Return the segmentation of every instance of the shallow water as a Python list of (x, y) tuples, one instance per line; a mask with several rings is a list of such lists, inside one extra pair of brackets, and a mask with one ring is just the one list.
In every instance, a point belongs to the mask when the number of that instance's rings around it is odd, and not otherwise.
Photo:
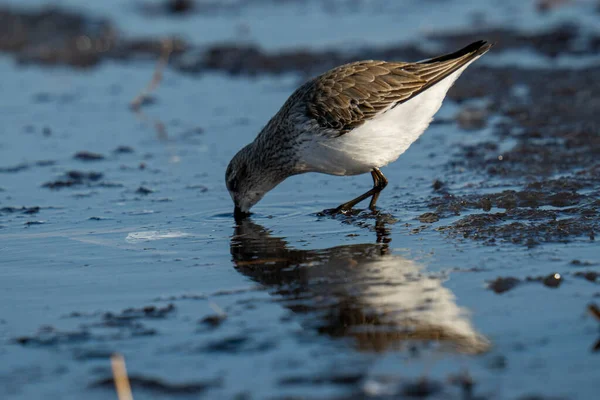
[[(530, 248), (501, 241), (493, 245), (447, 235), (436, 228), (452, 223), (453, 218), (424, 225), (417, 218), (427, 211), (434, 180), (440, 178), (458, 194), (483, 193), (507, 184), (501, 179), (486, 179), (477, 171), (448, 169), (448, 163), (457, 157), (457, 145), (494, 139), (490, 127), (466, 132), (453, 123), (436, 124), (395, 163), (383, 170), (391, 183), (379, 199), (380, 215), (365, 212), (351, 217), (322, 217), (318, 213), (368, 189), (371, 177), (333, 177), (309, 174), (288, 179), (258, 204), (251, 219), (236, 226), (223, 175), (229, 159), (252, 138), (300, 82), (297, 76), (234, 78), (212, 73), (193, 78), (167, 70), (154, 103), (133, 114), (128, 105), (154, 72), (152, 62), (108, 63), (90, 71), (16, 67), (10, 59), (0, 59), (1, 84), (0, 111), (4, 117), (0, 132), (0, 357), (0, 398), (114, 398), (108, 359), (115, 350), (125, 356), (135, 396), (141, 398), (394, 398), (425, 393), (434, 398), (517, 398), (528, 395), (591, 400), (598, 391), (599, 357), (592, 349), (600, 338), (598, 323), (585, 310), (598, 296), (598, 284), (575, 276), (575, 272), (597, 270), (600, 260), (597, 244), (585, 237)], [(486, 286), (499, 276), (523, 280), (513, 289), (499, 295)], [(544, 277), (561, 274), (560, 287), (524, 281), (527, 277)], [(450, 121), (461, 108), (448, 100), (437, 117)], [(82, 151), (102, 155), (100, 160), (83, 160), (74, 156)], [(178, 22), (167, 20), (173, 30)]]

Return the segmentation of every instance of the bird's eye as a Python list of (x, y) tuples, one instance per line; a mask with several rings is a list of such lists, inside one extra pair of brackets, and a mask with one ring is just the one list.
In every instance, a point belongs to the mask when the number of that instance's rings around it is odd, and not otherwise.
[(234, 178), (230, 180), (227, 185), (229, 190), (235, 192), (238, 190), (238, 180), (235, 178)]

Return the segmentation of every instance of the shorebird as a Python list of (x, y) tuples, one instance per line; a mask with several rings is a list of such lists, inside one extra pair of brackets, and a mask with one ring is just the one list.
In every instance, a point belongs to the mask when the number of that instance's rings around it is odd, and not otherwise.
[(492, 45), (484, 41), (477, 41), (456, 52), (414, 63), (367, 60), (342, 65), (306, 82), (293, 93), (252, 142), (244, 147), (233, 157), (226, 171), (226, 185), (234, 203), (236, 216), (244, 216), (268, 192), (288, 177), (307, 172), (316, 172), (341, 176), (371, 173), (374, 185), (372, 189), (332, 210), (339, 213), (350, 210), (358, 203), (371, 197), (369, 208), (374, 210), (380, 193), (388, 183), (380, 168), (396, 160), (426, 130), (453, 83), (469, 65), (488, 51)]

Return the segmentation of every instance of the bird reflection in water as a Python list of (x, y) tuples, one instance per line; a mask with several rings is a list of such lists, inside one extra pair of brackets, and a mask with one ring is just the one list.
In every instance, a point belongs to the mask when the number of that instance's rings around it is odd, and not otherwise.
[(441, 278), (428, 276), (423, 273), (423, 265), (392, 253), (389, 248), (389, 231), (385, 217), (380, 215), (375, 221), (376, 243), (351, 244), (316, 250), (303, 250), (291, 248), (283, 238), (275, 237), (265, 228), (247, 219), (238, 222), (231, 243), (231, 252), (236, 269), (281, 297), (285, 306), (294, 312), (310, 316), (302, 322), (304, 326), (333, 337), (353, 338), (358, 349), (365, 351), (381, 351), (406, 348), (417, 349), (435, 343), (444, 350), (466, 353), (479, 353), (488, 350), (489, 342), (472, 327), (466, 310), (456, 305), (454, 293), (443, 287)]

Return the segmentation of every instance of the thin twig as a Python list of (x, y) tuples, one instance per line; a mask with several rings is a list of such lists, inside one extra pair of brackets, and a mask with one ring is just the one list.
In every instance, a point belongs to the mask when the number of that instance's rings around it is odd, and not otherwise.
[(134, 98), (130, 104), (130, 106), (134, 111), (138, 111), (145, 102), (149, 99), (150, 95), (158, 86), (162, 80), (164, 70), (168, 63), (171, 54), (173, 50), (173, 39), (166, 39), (162, 41), (162, 52), (157, 62), (155, 70), (151, 80), (147, 86)]
[(117, 353), (111, 354), (111, 364), (113, 375), (113, 379), (115, 386), (117, 394), (119, 400), (133, 400), (131, 388), (126, 368), (124, 359), (122, 355)]
[(143, 122), (150, 122), (154, 127), (157, 133), (159, 140), (167, 140), (167, 134), (165, 125), (158, 119), (149, 118), (141, 109), (142, 105), (149, 100), (151, 92), (154, 92), (162, 80), (164, 70), (168, 63), (169, 58), (173, 50), (174, 44), (172, 39), (167, 39), (162, 41), (162, 52), (157, 64), (152, 78), (148, 85), (134, 98), (130, 104), (130, 107)]

